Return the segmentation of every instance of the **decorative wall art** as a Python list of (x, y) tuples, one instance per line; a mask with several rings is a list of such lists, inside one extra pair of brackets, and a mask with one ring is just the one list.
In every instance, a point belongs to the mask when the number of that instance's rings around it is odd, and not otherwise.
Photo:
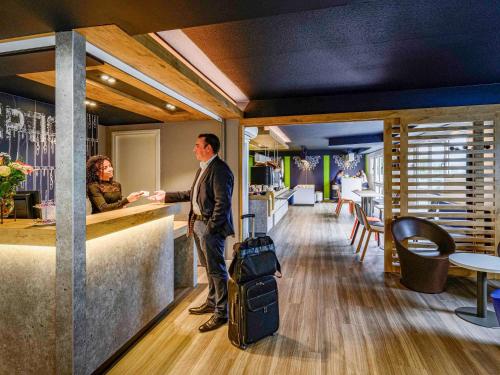
[(300, 172), (305, 172), (305, 182), (307, 185), (309, 178), (309, 173), (314, 171), (318, 164), (319, 164), (321, 158), (320, 154), (315, 156), (304, 156), (302, 157), (298, 156), (294, 156), (293, 159)]
[(354, 156), (350, 161), (349, 157), (349, 153), (344, 155), (333, 155), (332, 157), (336, 164), (339, 168), (344, 170), (347, 171), (356, 169), (362, 158), (362, 155), (358, 154), (354, 155)]
[[(20, 190), (38, 190), (43, 201), (54, 200), (55, 158), (55, 146), (56, 142), (55, 129), (55, 109), (53, 105), (5, 93), (0, 93), (0, 152), (8, 153), (14, 160), (20, 159), (34, 167), (33, 172), (20, 187)], [(98, 150), (98, 116), (94, 114), (87, 114), (86, 120), (87, 126), (87, 157), (96, 154)]]
[(314, 170), (319, 163), (321, 158), (321, 156), (317, 155), (319, 156), (305, 156), (305, 158), (302, 158), (298, 156), (294, 156), (293, 158), (295, 163), (299, 169), (299, 170), (304, 171), (314, 171)]

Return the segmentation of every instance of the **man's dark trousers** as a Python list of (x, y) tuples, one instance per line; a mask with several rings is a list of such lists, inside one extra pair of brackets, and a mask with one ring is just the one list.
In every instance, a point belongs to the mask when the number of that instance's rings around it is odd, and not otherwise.
[(209, 289), (206, 304), (215, 308), (215, 316), (227, 318), (227, 285), (228, 275), (224, 258), (224, 249), (225, 239), (220, 233), (209, 233), (206, 224), (201, 220), (196, 220), (194, 224), (193, 231), (194, 239), (196, 244), (198, 256), (201, 264), (206, 270)]

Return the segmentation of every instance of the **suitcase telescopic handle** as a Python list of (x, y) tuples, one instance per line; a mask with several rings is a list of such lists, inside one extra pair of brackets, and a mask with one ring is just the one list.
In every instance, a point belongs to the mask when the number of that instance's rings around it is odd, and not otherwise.
[(251, 220), (251, 237), (254, 238), (255, 236), (255, 214), (245, 214), (241, 216), (241, 218), (242, 220), (249, 219)]

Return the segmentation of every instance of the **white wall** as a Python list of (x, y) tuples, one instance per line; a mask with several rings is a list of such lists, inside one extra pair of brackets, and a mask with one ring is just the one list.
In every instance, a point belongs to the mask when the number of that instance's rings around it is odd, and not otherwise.
[[(161, 157), (160, 173), (161, 189), (168, 191), (174, 191), (189, 190), (193, 182), (199, 163), (194, 156), (193, 149), (198, 133), (215, 133), (223, 142), (225, 138), (225, 148), (223, 144), (220, 150), (226, 150), (220, 154), (229, 165), (235, 177), (235, 183), (232, 204), (233, 217), (235, 226), (236, 238), (228, 238), (226, 257), (230, 258), (232, 254), (232, 246), (239, 238), (239, 196), (238, 165), (239, 161), (238, 132), (239, 120), (228, 120), (226, 126), (226, 133), (223, 135), (223, 127), (219, 122), (206, 120), (208, 121), (191, 121), (160, 124), (109, 126), (99, 126), (99, 153), (111, 156), (111, 132), (118, 131), (152, 129), (160, 129), (161, 137), (160, 145)], [(186, 219), (189, 212), (189, 203), (182, 203), (181, 208), (181, 213), (175, 217), (178, 219)]]

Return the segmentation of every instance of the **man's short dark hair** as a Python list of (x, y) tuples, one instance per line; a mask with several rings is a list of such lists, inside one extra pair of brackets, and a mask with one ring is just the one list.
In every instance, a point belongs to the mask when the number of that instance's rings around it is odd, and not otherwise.
[(205, 134), (200, 134), (199, 133), (198, 138), (204, 138), (204, 140), (206, 144), (211, 146), (214, 153), (218, 153), (220, 149), (220, 142), (218, 137), (214, 134), (208, 133), (203, 133)]

